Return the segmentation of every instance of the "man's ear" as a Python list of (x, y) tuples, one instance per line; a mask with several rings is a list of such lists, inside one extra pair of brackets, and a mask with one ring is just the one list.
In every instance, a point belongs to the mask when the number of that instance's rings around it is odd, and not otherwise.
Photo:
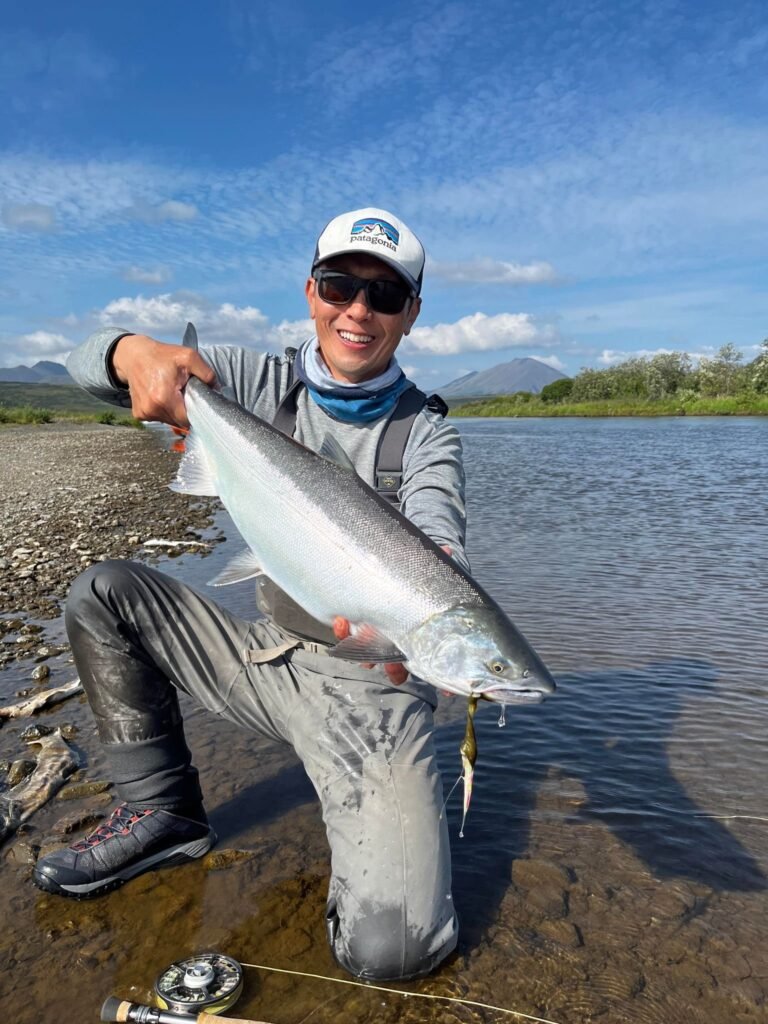
[(421, 301), (420, 297), (416, 297), (411, 300), (406, 319), (406, 324), (403, 333), (404, 335), (408, 335), (419, 314), (421, 307)]
[(308, 303), (310, 318), (314, 320), (316, 316), (315, 308), (316, 296), (316, 281), (310, 276), (305, 283), (305, 295)]

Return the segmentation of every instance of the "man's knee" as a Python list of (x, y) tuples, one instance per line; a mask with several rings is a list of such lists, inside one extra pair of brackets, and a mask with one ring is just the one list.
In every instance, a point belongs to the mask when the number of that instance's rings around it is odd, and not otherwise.
[(426, 975), (436, 968), (455, 948), (457, 940), (457, 922), (452, 912), (437, 926), (420, 928), (405, 920), (399, 908), (383, 909), (369, 908), (367, 912), (359, 913), (353, 922), (341, 922), (336, 913), (336, 907), (332, 904), (327, 911), (328, 936), (334, 956), (342, 967), (354, 976), (369, 980), (404, 980)]
[(106, 560), (92, 565), (77, 577), (71, 586), (66, 602), (65, 613), (65, 622), (68, 628), (77, 621), (84, 609), (92, 609), (94, 605), (102, 603), (110, 593), (121, 593), (131, 584), (134, 573), (132, 563), (120, 560)]

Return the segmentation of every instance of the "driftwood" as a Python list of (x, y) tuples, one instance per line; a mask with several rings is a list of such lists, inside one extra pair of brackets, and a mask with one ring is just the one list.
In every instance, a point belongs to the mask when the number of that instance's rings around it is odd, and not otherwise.
[(58, 730), (31, 742), (40, 747), (34, 772), (22, 782), (5, 793), (0, 794), (0, 842), (16, 831), (20, 825), (49, 800), (65, 783), (67, 779), (78, 767), (78, 758)]
[(82, 691), (82, 686), (78, 678), (69, 683), (40, 692), (15, 704), (0, 708), (0, 725), (6, 719), (19, 718), (28, 716), (43, 708), (62, 701)]

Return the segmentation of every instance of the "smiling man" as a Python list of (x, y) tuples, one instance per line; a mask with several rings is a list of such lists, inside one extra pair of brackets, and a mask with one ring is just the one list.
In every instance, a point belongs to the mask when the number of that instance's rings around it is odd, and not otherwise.
[[(395, 664), (370, 668), (328, 657), (329, 648), (349, 631), (349, 623), (337, 619), (333, 629), (313, 619), (268, 579), (259, 578), (256, 603), (264, 616), (250, 621), (234, 616), (208, 598), (142, 564), (116, 561), (94, 565), (74, 582), (66, 608), (66, 624), (75, 659), (111, 768), (120, 804), (96, 830), (69, 848), (40, 858), (33, 876), (38, 887), (73, 899), (100, 895), (145, 871), (202, 856), (217, 839), (205, 813), (199, 780), (185, 739), (177, 690), (238, 725), (290, 744), (301, 759), (321, 801), (332, 858), (326, 917), (329, 944), (338, 962), (354, 975), (369, 979), (416, 977), (433, 969), (456, 946), (457, 924), (451, 896), (450, 853), (433, 741), (434, 690)], [(67, 369), (84, 388), (101, 398), (131, 408), (135, 417), (186, 426), (183, 388), (190, 376), (231, 388), (241, 404), (316, 451), (329, 435), (341, 444), (361, 477), (464, 565), (464, 480), (459, 435), (444, 419), (444, 404), (419, 392), (397, 364), (395, 351), (418, 317), (425, 251), (407, 225), (386, 210), (362, 209), (335, 217), (319, 236), (305, 291), (317, 335), (281, 357), (217, 344), (197, 352), (115, 328), (98, 331), (70, 356)]]

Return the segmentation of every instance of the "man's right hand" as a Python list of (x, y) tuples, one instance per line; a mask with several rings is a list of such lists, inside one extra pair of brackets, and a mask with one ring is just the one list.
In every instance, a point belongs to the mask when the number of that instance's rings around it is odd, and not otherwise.
[(126, 335), (118, 343), (113, 351), (111, 365), (115, 378), (130, 389), (132, 414), (136, 419), (157, 421), (184, 427), (189, 425), (182, 393), (184, 387), (191, 376), (197, 377), (206, 384), (215, 385), (216, 374), (198, 352), (190, 348), (162, 343), (144, 335)]

